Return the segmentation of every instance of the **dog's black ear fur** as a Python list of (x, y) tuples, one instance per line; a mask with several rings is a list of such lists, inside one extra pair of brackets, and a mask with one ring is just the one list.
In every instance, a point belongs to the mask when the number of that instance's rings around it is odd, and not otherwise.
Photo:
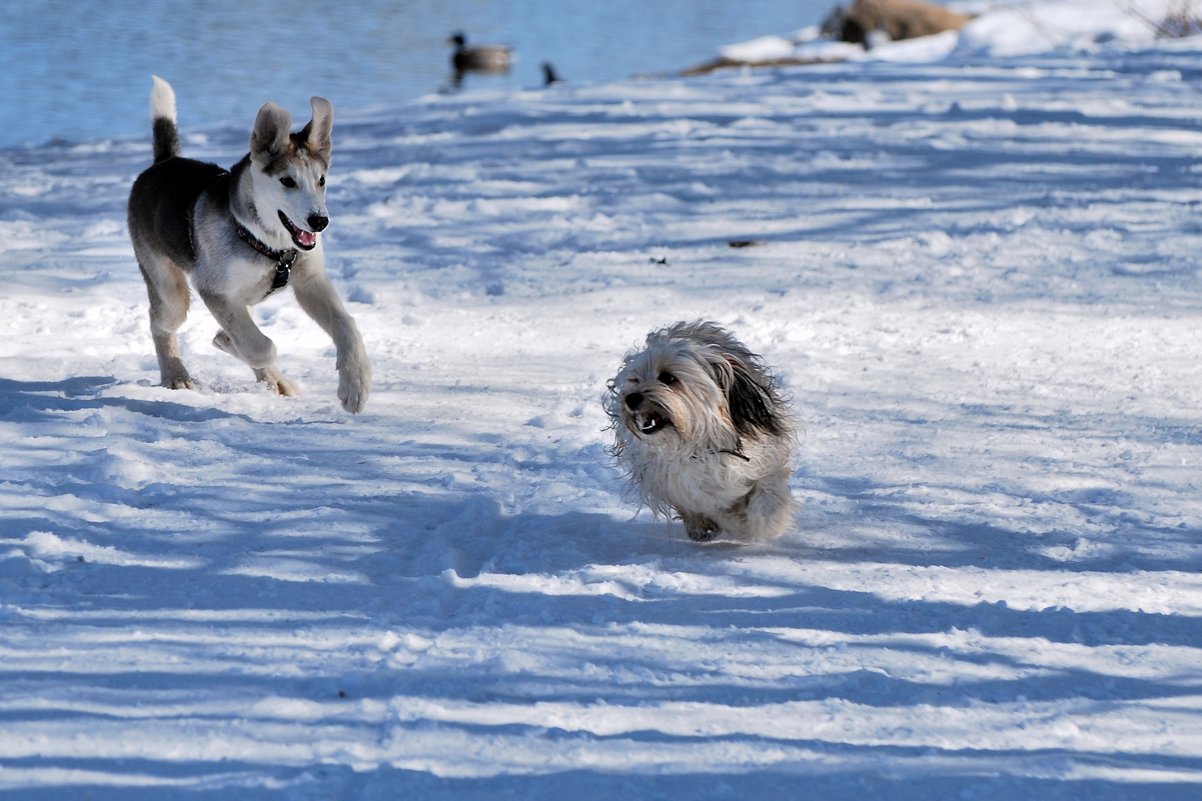
[(732, 422), (739, 433), (743, 435), (751, 435), (763, 432), (773, 435), (779, 435), (783, 432), (777, 409), (778, 404), (773, 389), (762, 382), (766, 379), (756, 376), (744, 363), (737, 359), (728, 359), (731, 370), (729, 384), (727, 388), (728, 405)]
[(271, 101), (263, 105), (258, 113), (250, 139), (250, 149), (252, 158), (262, 163), (269, 162), (284, 151), (290, 139), (291, 118), (288, 112)]

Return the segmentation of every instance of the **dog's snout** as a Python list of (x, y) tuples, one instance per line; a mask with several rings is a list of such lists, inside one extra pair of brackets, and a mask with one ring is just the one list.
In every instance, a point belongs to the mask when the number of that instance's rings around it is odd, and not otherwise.
[(631, 411), (637, 411), (643, 400), (643, 393), (635, 392), (625, 396), (625, 403)]
[(311, 230), (315, 232), (321, 232), (329, 225), (329, 218), (320, 214), (312, 214), (307, 218), (307, 222)]

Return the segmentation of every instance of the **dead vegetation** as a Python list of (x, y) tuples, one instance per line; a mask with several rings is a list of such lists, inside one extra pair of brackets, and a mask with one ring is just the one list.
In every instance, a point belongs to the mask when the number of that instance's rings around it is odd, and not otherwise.
[(1182, 0), (1156, 25), (1156, 33), (1159, 38), (1184, 38), (1202, 33), (1202, 13), (1195, 8), (1195, 2)]
[[(821, 33), (830, 39), (871, 47), (875, 41), (905, 40), (937, 34), (949, 30), (958, 30), (972, 20), (972, 16), (953, 11), (942, 6), (916, 0), (854, 0), (849, 4), (836, 6), (822, 23)], [(1176, 39), (1202, 34), (1202, 13), (1200, 0), (1178, 0), (1161, 20), (1147, 16), (1133, 3), (1127, 1), (1125, 11), (1151, 27), (1159, 39)], [(722, 69), (747, 67), (758, 68), (820, 64), (844, 59), (813, 57), (787, 57), (750, 61), (723, 56), (682, 71), (685, 76), (702, 74)]]
[[(958, 29), (971, 20), (970, 16), (954, 12), (940, 6), (916, 0), (855, 0), (849, 6), (839, 5), (834, 8), (822, 25), (822, 33), (832, 39), (867, 46), (875, 36), (896, 40), (910, 39)], [(794, 66), (827, 63), (833, 60), (813, 57), (797, 58), (786, 57), (754, 61), (747, 61), (723, 56), (683, 71), (684, 75), (698, 75), (725, 68)]]
[(947, 30), (957, 30), (972, 20), (971, 16), (955, 12), (941, 6), (914, 0), (856, 0), (848, 7), (835, 7), (823, 25), (823, 33), (849, 43), (866, 44), (874, 34), (880, 34), (890, 40), (902, 40), (937, 34)]

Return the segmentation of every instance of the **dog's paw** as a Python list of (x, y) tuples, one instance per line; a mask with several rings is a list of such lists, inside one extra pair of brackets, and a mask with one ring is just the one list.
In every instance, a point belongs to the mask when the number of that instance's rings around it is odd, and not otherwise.
[(237, 342), (225, 330), (219, 330), (212, 340), (213, 346), (246, 363), (254, 370), (268, 368), (275, 362), (277, 353), (276, 347), (271, 339), (263, 335), (255, 329), (254, 333), (258, 336), (245, 338), (241, 343)]
[(174, 390), (186, 389), (191, 390), (196, 390), (199, 385), (189, 374), (180, 362), (173, 366), (169, 364), (168, 368), (161, 371), (161, 386)]
[(346, 411), (353, 414), (361, 412), (366, 404), (370, 389), (371, 374), (369, 369), (364, 365), (357, 362), (339, 367), (339, 377), (338, 397)]
[(228, 334), (223, 330), (219, 330), (212, 341), (214, 347), (238, 358), (238, 355)]
[(704, 515), (687, 514), (682, 516), (688, 537), (695, 542), (707, 542), (713, 540), (717, 534), (721, 532), (720, 526)]
[(177, 375), (169, 377), (164, 377), (161, 383), (163, 387), (174, 390), (179, 390), (183, 389), (192, 390), (196, 390), (198, 386), (197, 382), (185, 373), (184, 375)]
[(281, 396), (288, 397), (300, 396), (301, 392), (299, 386), (282, 375), (277, 373), (276, 379), (268, 379), (266, 382), (268, 389)]
[(270, 392), (285, 397), (293, 397), (301, 394), (299, 386), (287, 378), (274, 367), (254, 368), (253, 371), (257, 380), (265, 385)]

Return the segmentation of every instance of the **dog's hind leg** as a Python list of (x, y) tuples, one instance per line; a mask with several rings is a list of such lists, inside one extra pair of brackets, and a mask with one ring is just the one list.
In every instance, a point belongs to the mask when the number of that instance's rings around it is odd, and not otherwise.
[(141, 252), (138, 256), (138, 263), (146, 283), (149, 297), (151, 332), (160, 369), (162, 386), (173, 389), (195, 389), (196, 385), (183, 363), (176, 333), (186, 318), (189, 306), (189, 290), (185, 273), (175, 264), (166, 258)]
[(748, 535), (758, 539), (769, 539), (777, 537), (791, 525), (797, 506), (789, 491), (787, 471), (782, 470), (758, 481), (746, 498), (747, 504), (743, 513), (747, 523)]

